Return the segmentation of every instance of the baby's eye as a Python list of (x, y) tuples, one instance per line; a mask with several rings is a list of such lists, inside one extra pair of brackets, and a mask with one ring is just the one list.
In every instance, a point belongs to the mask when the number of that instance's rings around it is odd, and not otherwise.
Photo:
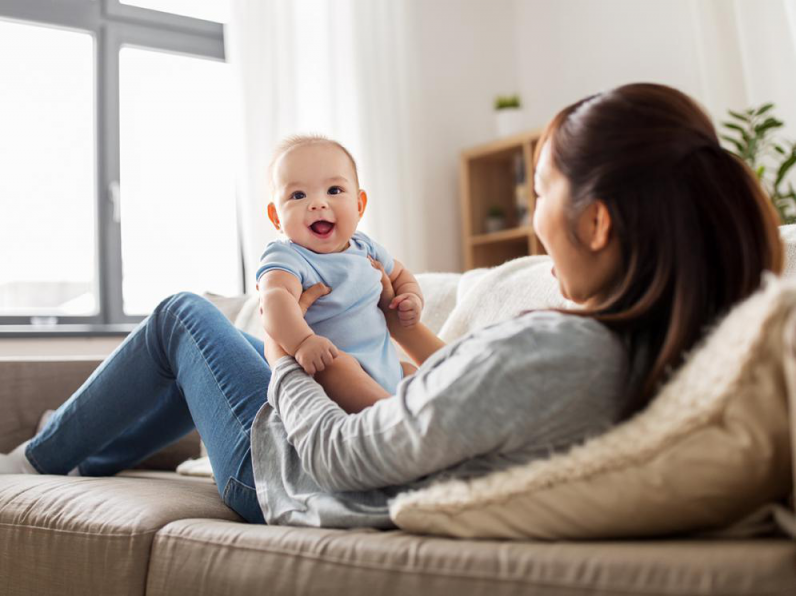
[(344, 191), (341, 187), (337, 186), (333, 186), (328, 189), (328, 193), (333, 195), (342, 193)]
[(290, 198), (295, 199), (301, 199), (306, 197), (306, 194), (302, 191), (294, 191), (290, 196)]

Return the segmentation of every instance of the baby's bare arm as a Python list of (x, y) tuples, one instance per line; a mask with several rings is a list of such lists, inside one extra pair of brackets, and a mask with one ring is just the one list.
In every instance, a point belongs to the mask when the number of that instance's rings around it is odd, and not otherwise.
[(391, 395), (367, 373), (353, 356), (344, 352), (340, 352), (333, 362), (322, 371), (315, 374), (314, 378), (321, 384), (328, 396), (348, 413), (356, 413), (374, 404), (374, 403)]
[(413, 274), (401, 263), (397, 260), (394, 260), (394, 267), (389, 277), (394, 287), (396, 296), (409, 293), (414, 294), (420, 299), (421, 306), (425, 304), (419, 284)]
[(266, 333), (278, 343), (289, 354), (294, 356), (300, 344), (308, 337), (314, 333), (304, 319), (304, 314), (298, 302), (302, 292), (301, 284), (295, 276), (285, 271), (275, 270), (266, 273), (261, 277), (258, 286), (260, 294), (260, 302), (263, 310), (262, 320)]

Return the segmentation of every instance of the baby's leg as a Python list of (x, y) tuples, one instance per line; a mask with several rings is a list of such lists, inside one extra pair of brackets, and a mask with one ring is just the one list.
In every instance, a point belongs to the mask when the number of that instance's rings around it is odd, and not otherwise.
[(403, 378), (415, 373), (418, 369), (414, 364), (405, 361), (401, 361), (401, 364), (403, 372)]
[(327, 366), (324, 370), (315, 374), (314, 379), (322, 385), (329, 397), (349, 413), (359, 412), (379, 400), (391, 396), (388, 392), (369, 375), (365, 371), (357, 360), (349, 354), (342, 352), (334, 359), (331, 365)]

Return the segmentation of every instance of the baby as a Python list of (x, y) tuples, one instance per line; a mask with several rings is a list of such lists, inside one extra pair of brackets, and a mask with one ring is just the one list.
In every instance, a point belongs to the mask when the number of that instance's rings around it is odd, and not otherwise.
[[(423, 301), (419, 285), (413, 275), (381, 246), (356, 228), (367, 206), (367, 195), (359, 186), (356, 164), (348, 151), (338, 143), (320, 136), (295, 136), (287, 139), (277, 148), (269, 170), (273, 198), (267, 208), (269, 220), (287, 237), (267, 244), (256, 273), (265, 331), (311, 375), (325, 370), (338, 355), (337, 348), (353, 356), (379, 386), (371, 385), (371, 395), (359, 395), (358, 399), (368, 404), (388, 394), (394, 394), (399, 381), (417, 369), (411, 363), (400, 362), (387, 328), (385, 317), (378, 304), (382, 289), (381, 271), (372, 265), (370, 259), (378, 260), (392, 282), (396, 295), (389, 307), (397, 309), (401, 325), (411, 326), (419, 322)], [(322, 375), (319, 380), (331, 398), (337, 401), (353, 390), (341, 377)], [(316, 300), (303, 316), (298, 301), (301, 293), (320, 281), (332, 290)]]

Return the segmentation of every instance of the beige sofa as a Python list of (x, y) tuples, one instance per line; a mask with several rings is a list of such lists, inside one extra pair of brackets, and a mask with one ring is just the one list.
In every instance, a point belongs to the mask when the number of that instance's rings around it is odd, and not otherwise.
[[(209, 594), (452, 594), (627, 595), (719, 594), (723, 595), (788, 596), (796, 595), (796, 541), (778, 535), (741, 539), (686, 537), (636, 541), (548, 542), (451, 539), (410, 534), (400, 531), (309, 529), (246, 524), (222, 502), (211, 478), (175, 474), (177, 464), (199, 455), (199, 436), (194, 432), (135, 468), (106, 479), (60, 476), (0, 476), (0, 595), (9, 596), (36, 594), (114, 595)], [(89, 375), (101, 361), (89, 358), (63, 359), (0, 359), (0, 452), (6, 452), (34, 434), (42, 411), (58, 407)], [(450, 309), (462, 282), (475, 276), (438, 277), (447, 290), (434, 297), (440, 310)], [(240, 299), (219, 306), (240, 311)], [(444, 316), (431, 325), (438, 328)]]

